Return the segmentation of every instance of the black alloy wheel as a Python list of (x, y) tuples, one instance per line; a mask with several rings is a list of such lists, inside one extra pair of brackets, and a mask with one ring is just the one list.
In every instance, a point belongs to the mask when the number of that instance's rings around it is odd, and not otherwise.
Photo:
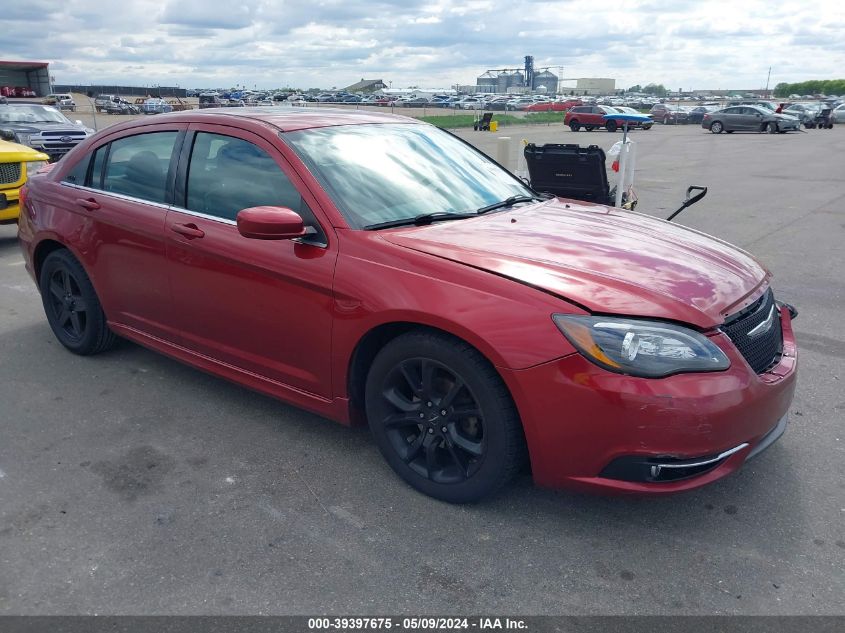
[(370, 426), (380, 450), (390, 465), (405, 481), (426, 494), (448, 502), (459, 503), (475, 501), (494, 492), (512, 478), (522, 464), (525, 451), (521, 425), (514, 404), (496, 371), (475, 349), (463, 342), (445, 335), (423, 331), (415, 331), (398, 337), (385, 346), (373, 362), (366, 384), (366, 410)]
[(609, 120), (611, 121), (607, 121), (606, 126), (606, 130), (611, 133), (615, 132), (617, 128), (617, 125), (615, 121)]
[(42, 265), (39, 280), (42, 301), (48, 321), (55, 336), (68, 350), (81, 355), (89, 355), (103, 351), (113, 346), (116, 338), (106, 324), (106, 318), (94, 289), (84, 269), (68, 250), (58, 250), (49, 254)]
[(576, 120), (574, 120), (570, 122), (569, 126), (572, 132), (578, 132), (580, 128), (580, 123)]

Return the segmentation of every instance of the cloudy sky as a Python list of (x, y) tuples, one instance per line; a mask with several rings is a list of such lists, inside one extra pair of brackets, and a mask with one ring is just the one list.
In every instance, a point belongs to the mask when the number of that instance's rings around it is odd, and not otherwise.
[(429, 0), (425, 3), (391, 0), (5, 0), (2, 11), (3, 33), (0, 37), (0, 59), (49, 60), (57, 83), (101, 83), (178, 85), (182, 87), (342, 87), (364, 78), (381, 78), (395, 86), (443, 87), (472, 82), (485, 69), (521, 66), (524, 54), (534, 54), (536, 68), (548, 66), (565, 77), (614, 77), (620, 89), (634, 84), (661, 83), (672, 89), (763, 88), (768, 68), (772, 65), (772, 83), (845, 77), (845, 3), (840, 0), (733, 0), (644, 0), (608, 2), (573, 0), (550, 2), (527, 0)]

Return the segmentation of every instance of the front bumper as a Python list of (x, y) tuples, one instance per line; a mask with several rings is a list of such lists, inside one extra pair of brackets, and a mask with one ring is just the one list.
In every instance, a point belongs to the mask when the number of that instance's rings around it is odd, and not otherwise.
[(5, 200), (0, 200), (0, 224), (5, 224), (15, 222), (19, 216), (19, 195), (20, 187), (16, 187), (12, 189), (0, 189), (0, 193)]
[[(757, 376), (723, 333), (713, 337), (732, 362), (727, 371), (702, 374), (680, 374), (661, 379), (638, 378), (605, 371), (576, 354), (525, 370), (501, 370), (522, 416), (535, 482), (543, 486), (622, 493), (664, 494), (697, 488), (732, 473), (782, 434), (796, 384), (796, 350), (788, 308), (782, 307), (783, 354), (777, 365)], [(630, 481), (605, 469), (622, 458), (655, 464), (693, 464), (715, 457), (720, 458), (698, 471), (688, 469), (681, 478)]]

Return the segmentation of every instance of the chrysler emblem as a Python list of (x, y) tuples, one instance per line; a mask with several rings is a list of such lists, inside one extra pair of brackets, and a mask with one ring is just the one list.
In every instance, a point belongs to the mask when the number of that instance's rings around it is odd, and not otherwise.
[(775, 308), (774, 304), (771, 308), (767, 318), (762, 322), (749, 331), (747, 334), (748, 337), (755, 337), (762, 334), (768, 332), (771, 328), (774, 320)]

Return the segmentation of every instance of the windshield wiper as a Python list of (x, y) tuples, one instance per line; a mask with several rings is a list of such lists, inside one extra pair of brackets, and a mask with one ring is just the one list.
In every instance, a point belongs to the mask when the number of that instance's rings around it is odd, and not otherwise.
[(413, 217), (372, 224), (365, 227), (366, 230), (374, 230), (404, 226), (414, 225), (419, 226), (428, 225), (436, 221), (443, 221), (463, 219), (472, 217), (476, 217), (476, 213), (435, 212), (431, 213), (421, 214)]
[(509, 207), (522, 202), (542, 201), (542, 198), (535, 196), (527, 196), (521, 195), (519, 196), (512, 196), (504, 200), (477, 209), (476, 214), (483, 214), (497, 209)]

